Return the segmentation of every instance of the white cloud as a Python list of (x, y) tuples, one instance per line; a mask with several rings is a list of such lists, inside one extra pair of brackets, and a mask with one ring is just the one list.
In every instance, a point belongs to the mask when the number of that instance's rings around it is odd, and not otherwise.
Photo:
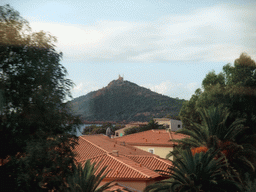
[(96, 83), (90, 82), (81, 82), (79, 83), (75, 86), (74, 87), (71, 91), (72, 91), (72, 95), (74, 99), (75, 98), (82, 95), (85, 95), (90, 92), (93, 91), (100, 89), (100, 88)]
[(162, 94), (166, 94), (168, 91), (169, 90), (173, 87), (174, 87), (174, 84), (169, 81), (164, 81), (166, 82), (163, 82), (157, 85), (152, 85), (149, 87), (151, 91), (152, 91)]
[(151, 84), (147, 84), (142, 86), (148, 88), (152, 91), (156, 92), (160, 94), (166, 95), (173, 98), (177, 98), (189, 100), (192, 94), (194, 94), (195, 90), (200, 87), (200, 84), (195, 82), (190, 83), (186, 84), (182, 83), (172, 83), (169, 81), (165, 81), (155, 85)]
[(151, 22), (135, 22), (113, 21), (101, 21), (90, 26), (73, 25), (40, 23), (31, 23), (32, 28), (37, 30), (42, 29), (50, 32), (58, 38), (58, 46), (64, 53), (64, 58), (73, 61), (81, 60), (98, 61), (129, 62), (161, 62), (178, 60), (185, 61), (220, 61), (231, 62), (243, 52), (247, 52), (254, 60), (256, 53), (254, 42), (256, 41), (256, 15), (253, 6), (243, 6), (237, 7), (228, 5), (221, 5), (200, 9), (194, 12), (183, 15), (170, 15)]
[(184, 87), (184, 88), (188, 89), (190, 92), (194, 92), (198, 87), (198, 83), (193, 82), (188, 84)]

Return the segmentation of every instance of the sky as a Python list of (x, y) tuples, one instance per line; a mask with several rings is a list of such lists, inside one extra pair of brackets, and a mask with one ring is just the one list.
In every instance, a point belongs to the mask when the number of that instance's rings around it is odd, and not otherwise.
[(33, 31), (37, 32), (43, 30), (57, 37), (56, 50), (63, 53), (63, 58), (61, 62), (68, 71), (68, 76), (75, 84), (72, 90), (73, 99), (80, 96), (107, 86), (110, 81), (117, 79), (120, 74), (127, 80), (167, 96), (188, 100), (197, 88), (201, 88), (201, 83), (207, 74), (213, 70), (217, 73), (221, 72), (223, 66), (229, 63), (233, 64), (235, 59), (239, 58), (240, 54), (244, 52), (256, 61), (256, 0), (250, 0), (132, 0), (1, 0), (0, 5), (10, 4), (15, 10), (19, 11), (20, 15), (28, 21)]

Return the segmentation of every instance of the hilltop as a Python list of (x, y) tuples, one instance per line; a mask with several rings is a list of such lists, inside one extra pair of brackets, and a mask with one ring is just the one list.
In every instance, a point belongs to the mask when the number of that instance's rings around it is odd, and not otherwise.
[(113, 121), (117, 122), (124, 121), (128, 122), (133, 121), (149, 121), (153, 117), (163, 117), (168, 114), (172, 116), (177, 116), (181, 108), (183, 100), (176, 99), (165, 96), (152, 91), (146, 88), (139, 86), (136, 84), (128, 81), (124, 81), (122, 77), (118, 76), (120, 77), (116, 80), (112, 81), (105, 87), (96, 91), (91, 92), (83, 96), (76, 98), (69, 102), (73, 112), (77, 115), (81, 115), (82, 119), (88, 121)]

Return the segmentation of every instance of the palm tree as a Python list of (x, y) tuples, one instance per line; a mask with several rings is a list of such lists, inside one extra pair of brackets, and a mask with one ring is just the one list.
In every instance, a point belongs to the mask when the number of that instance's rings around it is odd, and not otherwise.
[(184, 150), (180, 150), (179, 156), (176, 154), (174, 154), (176, 160), (172, 160), (173, 166), (169, 168), (169, 174), (171, 175), (169, 179), (155, 183), (146, 187), (144, 192), (207, 192), (217, 192), (215, 191), (224, 192), (235, 192), (243, 190), (241, 184), (231, 179), (233, 176), (224, 170), (228, 166), (228, 162), (226, 161), (224, 156), (217, 158), (218, 154), (218, 150), (209, 149), (209, 151), (192, 154), (191, 150), (186, 149)]
[(190, 136), (182, 140), (174, 140), (174, 141), (190, 147), (195, 147), (206, 146), (210, 148), (215, 145), (220, 141), (234, 141), (236, 136), (244, 129), (243, 124), (244, 120), (240, 119), (235, 121), (229, 126), (227, 126), (227, 120), (230, 113), (225, 109), (211, 107), (207, 111), (206, 109), (202, 109), (198, 111), (202, 120), (201, 124), (195, 123), (191, 121), (190, 124), (192, 125), (190, 129), (184, 128), (175, 132)]
[(78, 166), (74, 165), (74, 172), (73, 176), (69, 177), (67, 180), (68, 188), (68, 192), (101, 192), (111, 187), (110, 184), (113, 182), (109, 182), (105, 184), (100, 187), (98, 187), (101, 182), (106, 176), (109, 172), (104, 173), (107, 167), (108, 166), (103, 167), (99, 172), (98, 170), (100, 163), (96, 165), (96, 163), (95, 162), (91, 164), (90, 160), (87, 160), (83, 168), (79, 162)]
[[(171, 140), (180, 144), (179, 147), (187, 148), (185, 147), (191, 148), (196, 151), (201, 147), (220, 149), (221, 153), (225, 155), (228, 160), (230, 165), (236, 169), (241, 177), (244, 178), (244, 173), (249, 172), (254, 172), (254, 166), (251, 160), (255, 158), (256, 156), (255, 148), (251, 145), (245, 143), (243, 144), (237, 144), (236, 139), (237, 135), (244, 130), (243, 124), (244, 120), (239, 119), (234, 122), (229, 126), (227, 126), (227, 120), (230, 113), (225, 109), (218, 108), (213, 108), (205, 109), (200, 110), (199, 113), (202, 120), (201, 124), (191, 122), (191, 128), (189, 129), (184, 128), (176, 132), (181, 133), (188, 136), (187, 138), (180, 140)], [(171, 152), (167, 157), (172, 156)]]

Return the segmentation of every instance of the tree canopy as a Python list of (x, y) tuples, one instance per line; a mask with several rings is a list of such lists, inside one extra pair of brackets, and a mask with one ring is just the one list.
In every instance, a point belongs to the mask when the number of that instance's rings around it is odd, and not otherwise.
[(153, 129), (164, 129), (164, 126), (159, 124), (155, 120), (151, 119), (148, 123), (147, 125), (140, 127), (132, 127), (128, 129), (127, 129), (123, 132), (125, 132), (125, 135), (127, 135), (131, 134), (145, 131)]
[(11, 180), (11, 186), (13, 190), (21, 191), (59, 189), (64, 186), (64, 178), (71, 173), (69, 166), (73, 161), (72, 147), (76, 144), (76, 136), (68, 134), (77, 128), (75, 127), (79, 122), (78, 118), (68, 113), (66, 104), (64, 103), (66, 96), (71, 97), (71, 89), (73, 85), (72, 81), (66, 78), (67, 71), (60, 62), (62, 57), (62, 53), (57, 52), (55, 48), (56, 38), (50, 34), (42, 31), (36, 33), (32, 32), (28, 22), (19, 15), (20, 14), (8, 5), (0, 6), (0, 96), (1, 102), (0, 109), (0, 145), (6, 147), (1, 147), (0, 152), (1, 165), (0, 169), (5, 172), (5, 176), (1, 179), (4, 185), (5, 180)]
[(256, 63), (246, 53), (242, 53), (239, 58), (235, 60), (234, 65), (228, 64), (223, 67), (223, 71), (221, 73), (217, 74), (213, 71), (207, 74), (202, 83), (202, 89), (197, 89), (195, 93), (189, 101), (184, 102), (180, 114), (184, 130), (178, 131), (191, 137), (181, 141), (183, 146), (194, 147), (221, 148), (231, 166), (235, 168), (238, 173), (240, 178), (245, 179), (245, 173), (249, 174), (251, 179), (255, 178), (256, 156), (255, 144), (256, 135), (256, 131), (255, 127), (256, 123)]
[(249, 128), (245, 131), (249, 134), (255, 134), (256, 132), (255, 126), (256, 120), (256, 65), (255, 61), (251, 59), (252, 58), (245, 53), (242, 53), (239, 58), (235, 60), (234, 65), (228, 64), (223, 67), (223, 71), (221, 73), (217, 74), (213, 71), (207, 74), (202, 83), (202, 90), (198, 89), (188, 102), (184, 102), (184, 103), (180, 112), (180, 116), (182, 120), (184, 127), (190, 128), (190, 124), (188, 119), (192, 120), (198, 123), (201, 121), (200, 116), (197, 110), (201, 108), (208, 108), (211, 106), (221, 106), (228, 109), (231, 112), (229, 122), (234, 122), (238, 118), (246, 118), (245, 126)]

